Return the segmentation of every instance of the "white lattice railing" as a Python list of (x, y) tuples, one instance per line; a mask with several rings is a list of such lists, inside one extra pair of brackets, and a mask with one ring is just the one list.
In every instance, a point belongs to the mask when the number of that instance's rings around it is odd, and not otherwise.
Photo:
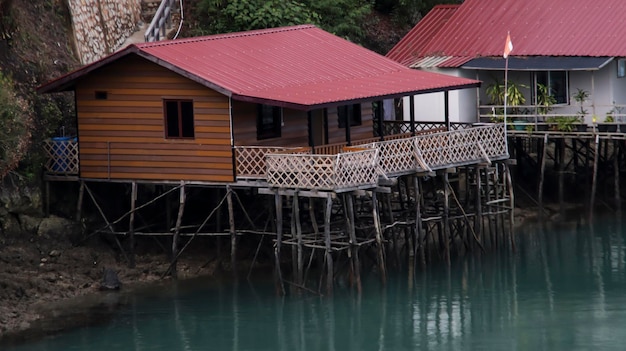
[(464, 165), (483, 161), (487, 161), (508, 158), (508, 152), (506, 146), (506, 139), (505, 130), (503, 125), (495, 124), (491, 125), (462, 129), (443, 133), (424, 135), (415, 137), (416, 146), (421, 152), (424, 161), (428, 166), (432, 170)]
[(336, 155), (298, 154), (289, 154), (271, 153), (266, 155), (267, 173), (267, 183), (273, 186), (291, 188), (323, 190), (336, 190), (366, 186), (376, 186), (380, 174), (377, 170), (378, 160), (377, 161), (378, 150), (374, 148), (354, 148)]
[(481, 162), (486, 162), (508, 158), (505, 130), (503, 124), (492, 124), (443, 132), (426, 134), (410, 137), (374, 142), (353, 147), (343, 147), (341, 152), (335, 155), (321, 154), (311, 154), (310, 148), (236, 147), (237, 179), (248, 178), (265, 179), (270, 185), (279, 187), (330, 190), (376, 184), (379, 175), (392, 176), (414, 172), (429, 171)]
[(235, 146), (235, 152), (236, 170), (237, 178), (260, 179), (266, 179), (266, 162), (265, 155), (272, 153), (276, 153), (287, 152), (292, 153), (297, 152), (310, 153), (309, 148), (295, 147), (273, 147), (251, 146)]
[(77, 138), (65, 137), (63, 138), (53, 138), (44, 141), (44, 150), (48, 157), (45, 167), (47, 173), (60, 175), (73, 175), (78, 174), (79, 170), (78, 147)]

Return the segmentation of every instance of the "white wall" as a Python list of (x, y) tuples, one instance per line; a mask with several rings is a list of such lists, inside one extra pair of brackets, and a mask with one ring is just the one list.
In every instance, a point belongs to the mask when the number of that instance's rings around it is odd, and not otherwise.
[[(467, 122), (469, 123), (477, 121), (476, 88), (457, 90), (448, 92), (449, 102), (449, 116), (450, 122)], [(415, 120), (429, 122), (443, 122), (445, 118), (444, 92), (422, 94), (413, 96), (414, 102)], [(456, 69), (434, 69), (428, 71), (459, 77), (475, 79), (475, 75), (471, 71)], [(410, 120), (410, 98), (406, 96), (403, 100), (403, 112), (404, 120)]]

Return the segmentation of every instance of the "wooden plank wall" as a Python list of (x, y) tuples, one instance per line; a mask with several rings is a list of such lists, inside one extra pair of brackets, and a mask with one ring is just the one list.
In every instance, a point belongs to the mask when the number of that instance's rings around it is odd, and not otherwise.
[[(222, 182), (234, 181), (230, 130), (229, 101), (227, 97), (155, 64), (135, 56), (131, 56), (95, 71), (86, 78), (79, 81), (76, 89), (81, 177), (95, 179), (166, 180), (180, 180)], [(166, 139), (164, 129), (163, 99), (193, 99), (195, 139)], [(107, 100), (95, 99), (95, 91), (107, 92)]]
[[(309, 142), (307, 119), (307, 112), (289, 109), (283, 109), (283, 125), (281, 133), (281, 138), (276, 138), (261, 140), (257, 140), (256, 126), (257, 104), (237, 101), (233, 101), (233, 116), (234, 144), (240, 146), (250, 145), (265, 146), (308, 146)], [(362, 125), (351, 127), (351, 140), (366, 139), (373, 137), (373, 111), (371, 103), (362, 103)], [(338, 126), (337, 108), (328, 108), (328, 144), (345, 142), (345, 129)]]
[[(361, 126), (350, 126), (350, 137), (353, 142), (360, 139), (368, 139), (374, 137), (373, 128), (373, 109), (371, 103), (361, 103)], [(345, 128), (339, 128), (338, 123), (337, 108), (332, 108), (328, 110), (328, 144), (341, 143), (346, 141), (345, 132), (346, 134)]]

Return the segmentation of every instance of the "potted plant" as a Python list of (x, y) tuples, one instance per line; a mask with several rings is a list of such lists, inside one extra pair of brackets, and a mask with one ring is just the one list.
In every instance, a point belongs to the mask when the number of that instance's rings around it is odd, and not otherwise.
[[(526, 101), (526, 99), (520, 89), (526, 86), (510, 81), (507, 82), (506, 87), (506, 95), (505, 92), (505, 84), (496, 79), (495, 81), (486, 88), (486, 93), (490, 100), (490, 104), (497, 106), (494, 110), (494, 114), (491, 120), (496, 123), (504, 121), (504, 102), (506, 97), (507, 110), (509, 107), (513, 116), (520, 114), (519, 106), (524, 105)], [(528, 122), (524, 120), (520, 120), (518, 124)], [(524, 130), (523, 125), (520, 130)]]
[(579, 104), (579, 110), (577, 113), (578, 117), (576, 122), (574, 122), (574, 128), (578, 131), (586, 131), (587, 127), (585, 121), (585, 117), (588, 111), (584, 109), (584, 105), (585, 101), (589, 98), (589, 92), (578, 87), (576, 92), (573, 96), (574, 100)]
[(598, 126), (598, 132), (616, 132), (617, 130), (617, 124), (614, 123), (615, 121), (611, 111), (607, 112), (607, 113), (603, 123), (598, 123), (597, 128)]
[(544, 122), (546, 122), (545, 115), (550, 112), (553, 108), (552, 106), (557, 102), (554, 96), (550, 94), (549, 88), (546, 85), (538, 83), (537, 86), (536, 107), (536, 111), (537, 115), (544, 115), (541, 119), (537, 124), (537, 131), (544, 131), (548, 129), (548, 124)]

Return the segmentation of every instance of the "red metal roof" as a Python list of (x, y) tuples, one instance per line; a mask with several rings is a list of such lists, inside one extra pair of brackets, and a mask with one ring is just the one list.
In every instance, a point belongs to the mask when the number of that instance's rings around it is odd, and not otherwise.
[(416, 93), (449, 90), (477, 86), (479, 81), (413, 70), (364, 48), (310, 25), (305, 25), (160, 42), (132, 45), (121, 51), (40, 87), (39, 92), (69, 90), (76, 79), (101, 66), (130, 54), (136, 54), (227, 95), (239, 100), (267, 103), (306, 110), (353, 101), (364, 101), (376, 98), (401, 96)]
[[(626, 32), (626, 1), (620, 0), (465, 0), (441, 27), (434, 26), (419, 30), (420, 23), (408, 35), (419, 39), (419, 54), (402, 61), (409, 67), (425, 57), (467, 57), (498, 56), (502, 55), (508, 31), (514, 46), (511, 56), (599, 56), (621, 57), (626, 56), (626, 42), (621, 35)], [(406, 51), (411, 44), (402, 40), (393, 50), (400, 52)], [(434, 8), (432, 16), (434, 22), (438, 17), (441, 25), (441, 9)], [(439, 28), (433, 35), (433, 29)], [(424, 19), (431, 17), (431, 12)]]
[(460, 5), (437, 5), (424, 17), (388, 52), (386, 56), (391, 59), (404, 65), (409, 66), (414, 63), (415, 58), (424, 56), (424, 50), (430, 41), (444, 26)]

